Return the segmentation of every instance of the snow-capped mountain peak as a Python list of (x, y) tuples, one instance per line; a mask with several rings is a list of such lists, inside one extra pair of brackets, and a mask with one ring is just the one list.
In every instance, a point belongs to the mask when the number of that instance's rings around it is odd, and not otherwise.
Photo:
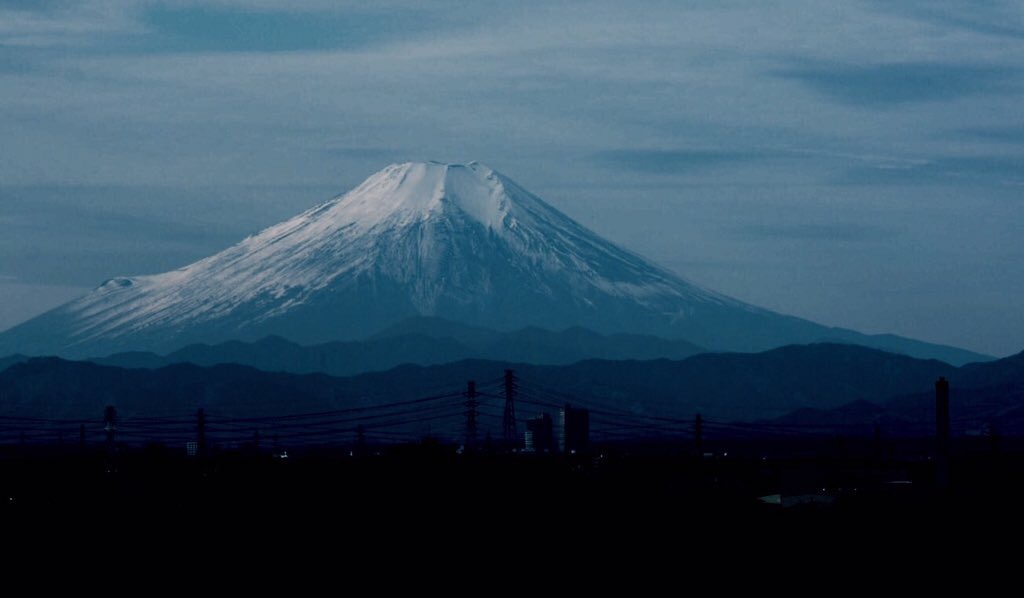
[(323, 206), (331, 218), (338, 218), (340, 222), (352, 222), (367, 228), (384, 223), (401, 225), (435, 216), (447, 210), (459, 210), (479, 223), (496, 230), (501, 228), (512, 207), (512, 202), (500, 177), (491, 169), (476, 162), (464, 164), (450, 164), (435, 162), (411, 162), (400, 164), (393, 164), (372, 176), (351, 192)]
[(580, 325), (601, 332), (635, 332), (682, 338), (709, 348), (750, 350), (853, 334), (765, 311), (699, 287), (598, 236), (503, 175), (479, 163), (413, 162), (389, 165), (352, 190), (249, 237), (220, 253), (164, 274), (113, 278), (83, 297), (0, 334), (0, 351), (87, 356), (122, 350), (172, 350), (189, 343), (255, 339), (272, 334), (307, 343), (362, 337), (412, 316), (431, 316), (503, 330), (534, 326), (558, 330)]
[[(245, 337), (273, 332), (306, 341), (360, 335), (409, 315), (436, 315), (506, 328), (522, 324), (571, 325), (593, 320), (607, 301), (638, 303), (652, 309), (666, 301), (726, 301), (721, 297), (699, 289), (590, 232), (504, 176), (479, 163), (408, 162), (385, 167), (351, 191), (264, 230), (219, 253), (174, 271), (156, 275), (112, 278), (90, 294), (57, 310), (69, 342), (62, 349), (74, 351), (95, 345), (135, 346), (135, 340), (146, 339), (140, 346), (209, 339)], [(367, 317), (390, 306), (395, 313)], [(306, 312), (331, 323), (307, 321)]]

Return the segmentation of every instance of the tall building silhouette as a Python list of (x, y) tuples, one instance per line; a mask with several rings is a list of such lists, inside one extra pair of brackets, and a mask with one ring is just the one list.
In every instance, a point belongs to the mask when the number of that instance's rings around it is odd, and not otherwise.
[(555, 449), (553, 430), (553, 422), (551, 417), (547, 412), (531, 419), (526, 422), (526, 430), (524, 440), (524, 447), (527, 452), (553, 452)]
[(558, 446), (560, 452), (569, 454), (589, 449), (589, 411), (585, 409), (577, 409), (567, 404), (559, 411)]

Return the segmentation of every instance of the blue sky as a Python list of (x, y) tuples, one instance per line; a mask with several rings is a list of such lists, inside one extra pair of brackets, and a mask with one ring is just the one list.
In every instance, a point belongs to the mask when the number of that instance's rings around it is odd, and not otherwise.
[(146, 1), (0, 1), (0, 329), (38, 313), (114, 276), (156, 272), (183, 265), (348, 188), (390, 162), (411, 159), (480, 160), (512, 177), (594, 230), (704, 285), (765, 307), (867, 332), (891, 332), (1001, 355), (1024, 350), (1024, 112), (1024, 5), (1018, 2), (883, 1), (508, 2)]

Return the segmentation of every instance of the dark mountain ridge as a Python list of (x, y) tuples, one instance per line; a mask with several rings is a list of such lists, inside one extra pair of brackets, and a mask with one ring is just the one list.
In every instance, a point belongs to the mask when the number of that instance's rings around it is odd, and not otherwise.
[[(33, 358), (0, 371), (0, 403), (6, 416), (73, 418), (97, 418), (106, 404), (115, 405), (126, 414), (155, 415), (185, 415), (201, 407), (230, 416), (275, 415), (377, 404), (445, 392), (460, 394), (467, 380), (476, 380), (491, 396), (484, 401), (499, 406), (500, 378), (505, 368), (515, 368), (523, 395), (552, 405), (569, 401), (584, 406), (640, 414), (692, 417), (697, 412), (716, 420), (755, 420), (777, 417), (800, 408), (833, 409), (858, 400), (878, 404), (890, 399), (929, 393), (936, 378), (945, 375), (959, 392), (969, 384), (987, 385), (987, 370), (1000, 371), (1006, 385), (1024, 385), (1024, 370), (1018, 357), (963, 369), (933, 360), (921, 360), (850, 345), (821, 344), (789, 346), (761, 353), (701, 354), (681, 360), (621, 361), (588, 360), (569, 365), (549, 366), (478, 360), (470, 360), (431, 366), (401, 366), (388, 371), (345, 377), (267, 372), (240, 365), (197, 366), (183, 363), (154, 369), (131, 369), (51, 358)], [(525, 417), (546, 408), (524, 402), (518, 414)]]

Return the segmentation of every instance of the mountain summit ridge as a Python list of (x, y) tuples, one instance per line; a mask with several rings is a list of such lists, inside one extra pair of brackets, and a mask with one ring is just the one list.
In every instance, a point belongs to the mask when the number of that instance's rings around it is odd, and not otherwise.
[[(217, 254), (165, 274), (112, 278), (89, 294), (0, 334), (0, 351), (79, 357), (131, 350), (170, 351), (192, 343), (256, 339), (275, 334), (304, 344), (361, 338), (409, 317), (434, 316), (505, 331), (533, 325), (553, 330), (580, 325), (604, 333), (629, 332), (684, 339), (715, 350), (760, 350), (796, 342), (811, 342), (827, 337), (892, 350), (905, 341), (879, 340), (765, 310), (708, 290), (596, 235), (499, 172), (479, 163), (406, 162), (387, 166), (350, 191), (251, 236)], [(907, 353), (962, 362), (985, 356), (909, 340)]]

